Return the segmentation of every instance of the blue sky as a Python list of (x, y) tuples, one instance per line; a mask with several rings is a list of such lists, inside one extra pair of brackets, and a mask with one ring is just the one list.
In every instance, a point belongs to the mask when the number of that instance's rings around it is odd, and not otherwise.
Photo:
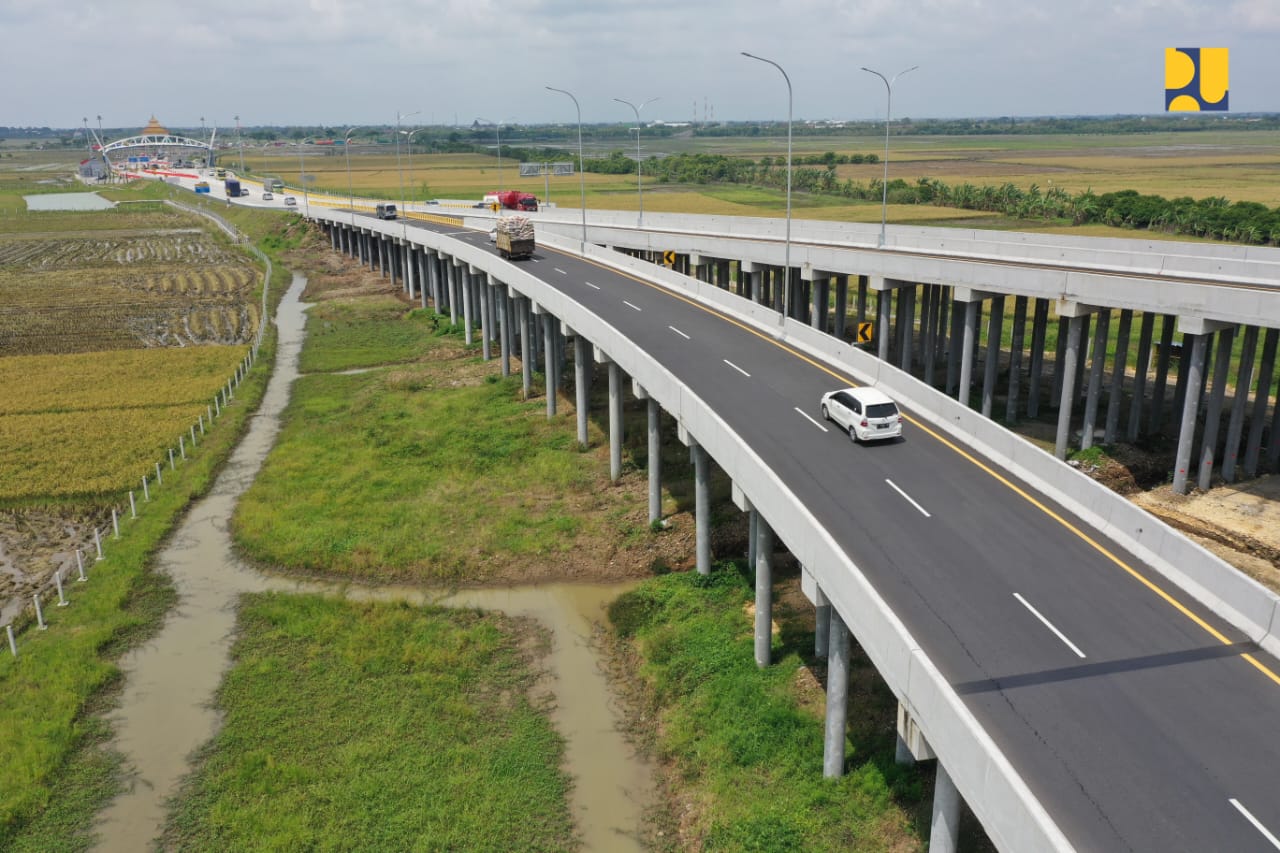
[(1007, 0), (685, 0), (505, 0), (226, 0), (212, 5), (144, 0), (106, 5), (67, 0), (0, 0), (0, 30), (6, 34), (0, 57), (0, 125), (77, 127), (83, 115), (111, 127), (140, 127), (153, 112), (169, 127), (198, 127), (202, 116), (211, 124), (296, 124), (395, 123), (397, 113), (421, 112), (404, 123), (469, 124), (478, 116), (515, 123), (575, 120), (573, 104), (544, 85), (574, 91), (586, 122), (629, 121), (631, 110), (611, 99), (660, 100), (644, 109), (644, 120), (785, 119), (786, 86), (776, 69), (740, 56), (744, 50), (775, 60), (793, 81), (795, 119), (883, 118), (885, 87), (859, 66), (893, 73), (919, 64), (894, 87), (893, 115), (920, 117), (1157, 113), (1163, 109), (1163, 64), (1165, 47), (1228, 47), (1231, 52), (1231, 112), (1280, 110), (1280, 0), (1080, 0), (1074, 3)]

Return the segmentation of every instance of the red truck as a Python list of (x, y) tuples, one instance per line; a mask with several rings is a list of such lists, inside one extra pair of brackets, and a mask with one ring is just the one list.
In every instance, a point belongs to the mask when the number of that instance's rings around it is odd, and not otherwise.
[(485, 201), (496, 200), (504, 209), (536, 212), (538, 208), (538, 199), (532, 194), (513, 190), (503, 191), (495, 190), (485, 196)]

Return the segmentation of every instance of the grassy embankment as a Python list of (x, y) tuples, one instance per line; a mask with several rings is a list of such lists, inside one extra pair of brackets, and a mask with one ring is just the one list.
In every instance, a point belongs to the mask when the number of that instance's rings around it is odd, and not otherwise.
[(565, 795), (570, 781), (559, 768), (563, 744), (547, 718), (547, 698), (538, 696), (536, 656), (546, 651), (546, 631), (498, 614), (385, 604), (358, 604), (310, 596), (254, 595), (242, 599), (233, 667), (221, 686), (217, 704), (227, 712), (222, 728), (198, 759), (198, 769), (180, 793), (164, 839), (168, 847), (190, 851), (269, 849), (460, 850), (565, 850), (574, 846)]
[[(46, 609), (51, 629), (42, 633), (30, 625), (19, 634), (20, 658), (0, 654), (0, 847), (13, 850), (87, 849), (90, 823), (103, 802), (120, 789), (119, 758), (107, 748), (111, 730), (100, 714), (109, 708), (121, 675), (115, 663), (122, 651), (151, 634), (173, 602), (173, 591), (166, 579), (150, 570), (151, 557), (190, 503), (207, 489), (245, 427), (266, 385), (266, 370), (252, 370), (219, 421), (176, 471), (167, 471), (163, 485), (153, 490), (151, 503), (143, 504), (137, 520), (122, 522), (122, 538), (105, 542), (106, 559), (89, 565), (90, 582), (69, 589), (70, 607)], [(165, 189), (144, 186), (110, 191), (119, 198), (157, 198)], [(268, 334), (259, 355), (269, 365), (274, 353), (274, 334)], [(14, 198), (0, 199), (7, 216), (26, 217), (7, 204)], [(56, 232), (58, 214), (38, 215)], [(272, 282), (277, 291), (287, 278), (282, 271)], [(127, 397), (130, 390), (126, 385), (116, 390)]]

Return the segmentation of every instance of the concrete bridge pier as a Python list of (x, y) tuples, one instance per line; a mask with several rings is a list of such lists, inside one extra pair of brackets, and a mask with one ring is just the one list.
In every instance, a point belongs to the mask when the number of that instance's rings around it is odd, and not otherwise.
[(850, 663), (850, 636), (846, 625), (838, 610), (830, 607), (826, 707), (825, 711), (823, 773), (825, 778), (842, 778), (845, 772), (846, 741)]
[(459, 262), (456, 266), (459, 280), (459, 287), (461, 291), (463, 315), (464, 337), (465, 344), (469, 345), (473, 343), (474, 307), (472, 280), (472, 268), (467, 264)]
[(661, 407), (640, 384), (633, 381), (633, 393), (639, 399), (645, 400), (647, 404), (648, 508), (648, 518), (650, 525), (660, 521), (662, 517), (661, 500), (661, 470), (662, 466), (661, 453)]
[(543, 326), (544, 366), (544, 371), (546, 402), (546, 413), (549, 421), (556, 415), (557, 403), (556, 376), (556, 366), (557, 360), (554, 352), (556, 340), (556, 331), (554, 327), (557, 318), (539, 307)]
[(988, 320), (986, 355), (982, 394), (981, 411), (984, 417), (991, 418), (994, 404), (994, 396), (998, 375), (1000, 347), (1003, 331), (1005, 296), (995, 294), (991, 299), (991, 308)]
[(937, 762), (930, 835), (929, 853), (956, 853), (959, 836), (959, 825), (962, 801), (958, 790), (941, 761)]
[(418, 254), (413, 244), (406, 242), (404, 246), (404, 264), (407, 296), (412, 300), (416, 296), (417, 286), (417, 272), (416, 255)]
[(499, 282), (495, 282), (495, 301), (497, 306), (500, 326), (499, 330), (501, 374), (504, 378), (511, 375), (511, 360), (513, 348), (513, 315), (512, 302), (507, 286)]
[[(827, 660), (830, 653), (830, 632), (832, 607), (821, 586), (815, 580), (813, 601), (815, 608), (814, 658), (818, 660)], [(802, 566), (802, 575), (808, 575), (807, 569)]]
[(922, 378), (927, 384), (932, 385), (934, 358), (934, 316), (937, 309), (937, 286), (930, 284), (921, 284), (919, 290), (919, 351), (922, 369)]
[(532, 379), (534, 351), (534, 345), (533, 336), (529, 334), (530, 324), (530, 301), (525, 297), (516, 295), (512, 297), (515, 304), (516, 327), (519, 331), (520, 343), (520, 354), (522, 373), (522, 389), (523, 399), (528, 400), (532, 394)]
[(588, 379), (587, 375), (590, 358), (587, 352), (587, 345), (582, 336), (570, 331), (574, 344), (575, 390), (577, 437), (580, 448), (585, 450), (588, 446)]
[(1075, 303), (1059, 302), (1059, 315), (1068, 320), (1068, 328), (1064, 343), (1065, 351), (1058, 371), (1062, 376), (1055, 449), (1055, 456), (1061, 460), (1065, 460), (1075, 395), (1075, 386), (1081, 345), (1083, 321), (1093, 308)]
[(1184, 395), (1180, 426), (1175, 459), (1174, 475), (1172, 489), (1175, 494), (1185, 494), (1187, 490), (1188, 473), (1190, 468), (1193, 438), (1196, 427), (1198, 410), (1201, 395), (1197, 392), (1204, 369), (1208, 339), (1212, 334), (1198, 333), (1190, 335), (1191, 340), (1190, 365), (1186, 364), (1187, 353), (1183, 355), (1184, 363), (1179, 372), (1186, 374), (1188, 386), (1192, 390)]
[[(1262, 435), (1266, 420), (1266, 411), (1275, 364), (1277, 346), (1280, 341), (1280, 329), (1268, 328), (1265, 334), (1257, 388), (1254, 398), (1243, 468), (1246, 477), (1252, 478), (1258, 473)], [(1246, 396), (1249, 388), (1245, 387), (1244, 391)], [(1273, 432), (1272, 442), (1273, 448), (1275, 440)]]
[(1147, 374), (1149, 369), (1156, 314), (1144, 312), (1141, 319), (1135, 367), (1135, 375), (1126, 434), (1127, 440), (1131, 443), (1136, 442), (1142, 433), (1143, 414), (1146, 404), (1145, 399), (1147, 380)]
[(757, 304), (762, 303), (762, 290), (761, 273), (754, 262), (745, 262), (740, 262), (739, 273), (743, 281), (744, 296)]
[(1036, 298), (1032, 324), (1032, 335), (1028, 381), (1028, 391), (1026, 412), (1029, 418), (1036, 418), (1039, 414), (1040, 399), (1048, 321), (1049, 300), (1045, 298)]
[(622, 386), (622, 371), (616, 362), (597, 349), (595, 356), (597, 362), (607, 364), (608, 368), (609, 422), (610, 450), (610, 481), (616, 483), (620, 480), (622, 463), (622, 447), (624, 438)]
[(482, 361), (488, 361), (491, 357), (491, 347), (493, 324), (492, 313), (492, 288), (489, 283), (488, 274), (482, 270), (474, 269), (475, 279), (477, 285), (479, 302)]
[(849, 291), (849, 276), (844, 274), (835, 276), (835, 307), (834, 334), (839, 340), (844, 340), (846, 335)]
[(1254, 364), (1259, 328), (1255, 326), (1247, 326), (1245, 330), (1235, 386), (1236, 392), (1234, 396), (1223, 455), (1221, 475), (1227, 483), (1235, 482), (1239, 448), (1243, 429), (1244, 412), (1248, 396), (1248, 390), (1252, 385)]
[[(982, 300), (986, 298), (986, 294), (967, 288), (956, 287), (954, 298), (956, 302), (964, 304), (963, 325), (959, 349), (959, 382), (956, 394), (959, 401), (967, 407), (971, 398), (972, 384), (973, 362), (978, 340), (979, 318)], [(961, 314), (957, 307), (956, 315)]]
[(1103, 444), (1110, 445), (1115, 441), (1119, 426), (1119, 419), (1123, 401), (1125, 373), (1132, 326), (1133, 313), (1132, 309), (1122, 309), (1120, 314), (1115, 355), (1111, 380), (1108, 392), (1108, 403), (1104, 428)]
[(946, 375), (944, 391), (949, 396), (957, 394), (960, 371), (963, 358), (964, 324), (965, 312), (963, 308), (965, 304), (960, 298), (961, 288), (952, 286), (952, 309), (950, 320), (950, 325)]
[(1094, 333), (1088, 382), (1080, 446), (1082, 450), (1092, 447), (1096, 428), (1100, 394), (1106, 358), (1107, 343), (1109, 336), (1111, 309), (1101, 308), (1098, 312)]
[(1149, 429), (1151, 433), (1159, 433), (1163, 422), (1164, 404), (1166, 394), (1176, 319), (1175, 315), (1163, 315), (1160, 339), (1156, 354), (1156, 374), (1148, 418)]
[[(1230, 325), (1220, 331), (1217, 341), (1217, 352), (1214, 364), (1214, 372), (1211, 392), (1208, 396), (1204, 430), (1201, 444), (1197, 483), (1198, 488), (1205, 490), (1210, 488), (1216, 456), (1222, 411), (1225, 397), (1225, 387), (1229, 376), (1230, 358), (1235, 337), (1236, 326)], [(1271, 435), (1276, 436), (1274, 427)], [(1273, 439), (1273, 444), (1280, 447)]]
[(754, 650), (757, 666), (763, 668), (771, 665), (772, 615), (772, 577), (774, 542), (774, 533), (768, 522), (763, 516), (758, 516), (756, 528), (755, 593)]
[(1025, 336), (1028, 299), (1024, 296), (1016, 296), (1014, 302), (1014, 311), (1010, 353), (1009, 372), (1005, 412), (1005, 421), (1012, 424), (1017, 418), (1017, 409), (1021, 380), (1021, 374)]
[(379, 235), (377, 238), (377, 260), (378, 268), (382, 278), (388, 278), (389, 274), (388, 267), (389, 267), (388, 258), (390, 254), (389, 238)]
[(447, 258), (444, 263), (448, 284), (448, 303), (451, 325), (458, 325), (458, 309), (460, 284), (459, 280), (461, 262), (456, 258)]
[[(709, 575), (711, 570), (711, 551), (710, 544), (711, 518), (709, 488), (710, 468), (710, 458), (707, 452), (683, 426), (678, 425), (678, 436), (681, 442), (690, 448), (694, 465), (695, 491), (695, 546), (697, 572), (702, 575)], [(759, 588), (757, 584), (757, 599), (759, 595)]]
[(898, 311), (899, 367), (906, 373), (911, 374), (913, 365), (915, 313), (919, 284), (909, 283), (897, 290)]

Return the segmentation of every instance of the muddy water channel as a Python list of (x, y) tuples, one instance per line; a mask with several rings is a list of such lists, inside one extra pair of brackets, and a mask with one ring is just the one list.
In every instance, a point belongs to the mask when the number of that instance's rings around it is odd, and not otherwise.
[(190, 767), (188, 757), (214, 734), (219, 719), (212, 707), (215, 691), (229, 663), (237, 597), (242, 593), (269, 590), (328, 593), (355, 599), (395, 600), (494, 609), (537, 618), (553, 632), (550, 672), (557, 705), (552, 720), (566, 740), (566, 768), (575, 781), (570, 805), (586, 850), (642, 850), (638, 832), (652, 791), (651, 771), (624, 740), (621, 720), (591, 642), (592, 624), (602, 618), (604, 605), (628, 585), (563, 585), (466, 591), (445, 597), (438, 591), (409, 587), (365, 588), (275, 578), (246, 567), (234, 556), (228, 528), (235, 502), (252, 481), (275, 440), (297, 367), (304, 331), (303, 277), (296, 275), (278, 310), (279, 341), (276, 365), (258, 413), (208, 495), (193, 506), (158, 557), (159, 567), (170, 575), (181, 598), (158, 635), (120, 662), (126, 679), (119, 708), (112, 715), (116, 744), (134, 773), (131, 786), (98, 816), (99, 851), (130, 853), (146, 849), (161, 832), (166, 802)]

